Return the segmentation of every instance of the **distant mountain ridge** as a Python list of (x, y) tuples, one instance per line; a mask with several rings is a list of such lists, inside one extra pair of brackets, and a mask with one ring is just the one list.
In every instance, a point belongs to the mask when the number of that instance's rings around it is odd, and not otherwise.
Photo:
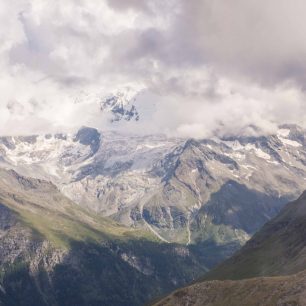
[(13, 169), (24, 175), (52, 181), (63, 193), (75, 202), (103, 216), (107, 216), (124, 225), (148, 230), (161, 241), (178, 243), (196, 248), (206, 262), (206, 266), (210, 268), (239, 248), (266, 222), (276, 215), (285, 203), (294, 198), (306, 188), (306, 153), (305, 130), (295, 125), (282, 125), (275, 135), (255, 137), (237, 136), (197, 140), (193, 139), (171, 138), (161, 135), (150, 135), (144, 136), (123, 134), (116, 132), (99, 131), (85, 126), (73, 134), (63, 134), (0, 138), (0, 166)]
[(101, 113), (101, 119), (104, 114), (108, 119), (109, 123), (114, 123), (122, 121), (139, 121), (143, 114), (140, 113), (137, 106), (138, 103), (136, 103), (139, 95), (141, 93), (141, 89), (135, 89), (131, 87), (127, 86), (108, 92), (81, 92), (76, 96), (75, 100), (75, 104), (81, 104), (87, 105), (96, 109), (97, 113)]
[[(306, 152), (305, 131), (297, 126), (288, 125), (281, 127), (275, 135), (256, 137), (233, 137), (196, 140), (192, 139), (170, 138), (163, 135), (130, 135), (84, 127), (71, 134), (64, 133), (0, 138), (0, 168), (9, 170), (2, 170), (2, 182), (12, 187), (3, 186), (3, 216), (14, 223), (8, 224), (3, 220), (3, 237), (10, 237), (0, 243), (8, 257), (3, 259), (7, 280), (3, 285), (8, 293), (2, 297), (10, 305), (15, 305), (14, 291), (9, 284), (15, 284), (17, 275), (22, 272), (24, 282), (34, 284), (37, 280), (36, 275), (59, 268), (71, 272), (56, 274), (56, 284), (62, 284), (64, 276), (76, 273), (83, 280), (98, 284), (91, 296), (101, 303), (109, 293), (107, 284), (95, 274), (91, 276), (90, 268), (78, 272), (69, 263), (82, 262), (90, 265), (86, 258), (93, 258), (87, 251), (100, 254), (93, 260), (102, 265), (101, 259), (119, 266), (118, 270), (98, 270), (102, 273), (110, 273), (115, 279), (123, 270), (125, 275), (132, 274), (136, 282), (143, 283), (143, 290), (132, 293), (129, 280), (124, 276), (118, 284), (122, 288), (128, 288), (119, 297), (111, 297), (116, 305), (125, 305), (123, 301), (127, 299), (138, 306), (146, 300), (191, 281), (233, 254), (265, 223), (278, 214), (284, 204), (306, 189)], [(30, 270), (41, 250), (40, 245), (47, 245), (43, 252), (51, 252), (51, 258), (58, 258), (53, 264)], [(92, 298), (86, 294), (82, 283), (77, 281), (73, 286), (79, 290), (68, 297), (69, 304), (74, 303), (73, 295), (85, 298), (84, 305)], [(25, 246), (24, 252), (16, 259), (14, 249), (8, 244), (17, 240), (17, 247)], [(26, 268), (12, 275), (8, 271), (14, 270), (19, 257)], [(41, 289), (31, 285), (31, 296), (40, 297)], [(27, 242), (21, 241), (16, 233), (24, 231)], [(64, 266), (58, 250), (69, 260)], [(24, 221), (20, 223), (12, 217), (17, 213)], [(40, 264), (49, 257), (39, 255)], [(97, 294), (101, 287), (105, 286), (105, 293)], [(54, 297), (52, 292), (53, 299), (61, 302), (63, 297)], [(50, 287), (48, 282), (40, 283)], [(43, 193), (40, 188), (47, 188)]]
[(111, 120), (112, 122), (117, 121), (123, 120), (128, 121), (134, 120), (137, 121), (140, 119), (140, 115), (137, 110), (136, 107), (133, 103), (134, 100), (135, 102), (135, 97), (130, 97), (126, 95), (127, 94), (120, 92), (115, 93), (117, 94), (111, 95), (103, 99), (100, 103), (100, 108), (102, 112), (110, 112), (113, 114), (113, 118)]

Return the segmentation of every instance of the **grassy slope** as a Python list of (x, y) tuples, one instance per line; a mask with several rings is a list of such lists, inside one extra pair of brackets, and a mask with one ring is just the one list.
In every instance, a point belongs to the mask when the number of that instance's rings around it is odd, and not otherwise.
[(306, 266), (306, 193), (303, 193), (300, 198), (286, 205), (279, 215), (266, 224), (244, 247), (233, 256), (211, 271), (203, 279), (240, 279), (261, 276), (267, 276), (293, 274), (302, 271)]
[(258, 278), (236, 281), (209, 281), (195, 284), (191, 286), (176, 291), (156, 304), (155, 306), (183, 306), (187, 305), (198, 306), (236, 306), (240, 305), (255, 306), (273, 306), (278, 305), (297, 306), (306, 304), (306, 273), (304, 272), (297, 275), (290, 276)]
[[(32, 301), (39, 301), (39, 305), (132, 305), (140, 305), (156, 296), (164, 293), (189, 282), (204, 272), (205, 268), (189, 250), (178, 245), (170, 244), (164, 244), (149, 232), (124, 227), (113, 221), (95, 215), (77, 206), (59, 192), (53, 184), (47, 182), (23, 177), (12, 171), (5, 171), (0, 169), (0, 202), (1, 206), (7, 207), (17, 220), (18, 224), (4, 230), (4, 236), (0, 236), (0, 248), (6, 248), (6, 243), (14, 250), (15, 246), (22, 251), (19, 259), (5, 265), (0, 264), (1, 275), (0, 284), (5, 290), (5, 295), (0, 289), (0, 305), (3, 300), (5, 305), (35, 305)], [(51, 276), (46, 270), (45, 263), (56, 258), (57, 250), (64, 250), (64, 258), (53, 268)], [(51, 248), (45, 253), (41, 254), (40, 246), (43, 241), (51, 242)], [(33, 233), (27, 236), (20, 247), (18, 240), (23, 231)], [(34, 274), (28, 268), (34, 264), (39, 268)], [(11, 249), (5, 251), (9, 259)], [(4, 224), (0, 217), (0, 226)], [(23, 245), (28, 248), (23, 251)]]
[(203, 305), (217, 306), (256, 305), (266, 306), (283, 305), (306, 305), (306, 191), (298, 199), (286, 205), (279, 215), (266, 224), (240, 251), (208, 273), (199, 281), (191, 286), (180, 289), (158, 302), (155, 306), (186, 305), (198, 306)]
[(13, 172), (9, 171), (0, 170), (0, 202), (12, 210), (16, 212), (22, 222), (40, 234), (57, 247), (69, 248), (69, 241), (85, 241), (100, 242), (107, 239), (117, 240), (136, 239), (143, 239), (151, 241), (158, 242), (157, 238), (150, 233), (145, 231), (136, 230), (124, 227), (113, 221), (96, 215), (76, 205), (63, 195), (50, 183), (38, 180), (24, 178), (19, 176)]

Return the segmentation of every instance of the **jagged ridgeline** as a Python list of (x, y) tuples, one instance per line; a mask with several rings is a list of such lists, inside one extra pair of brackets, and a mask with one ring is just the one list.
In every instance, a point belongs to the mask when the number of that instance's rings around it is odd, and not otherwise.
[(149, 232), (127, 228), (117, 223), (88, 212), (61, 194), (53, 184), (43, 180), (24, 177), (12, 170), (0, 170), (0, 305), (9, 305), (140, 305), (156, 296), (185, 283), (204, 272), (202, 263), (198, 262), (196, 258), (188, 248), (180, 246), (161, 243)]
[[(75, 285), (60, 297), (77, 295), (81, 302), (81, 297), (91, 298), (100, 300), (110, 295), (119, 306), (122, 300), (137, 304), (190, 281), (231, 255), (245, 243), (261, 226), (276, 215), (288, 200), (295, 198), (306, 188), (306, 150), (305, 131), (298, 126), (284, 125), (273, 135), (257, 137), (228, 137), (197, 140), (166, 137), (162, 135), (141, 136), (99, 131), (93, 128), (83, 127), (73, 134), (38, 135), (0, 138), (0, 167), (14, 169), (20, 177), (52, 186), (59, 198), (63, 198), (70, 206), (62, 213), (63, 205), (56, 200), (44, 201), (53, 194), (49, 189), (41, 193), (25, 213), (19, 210), (28, 206), (15, 204), (18, 198), (31, 204), (30, 194), (34, 197), (35, 192), (30, 188), (17, 197), (20, 190), (11, 193), (11, 200), (15, 203), (10, 209), (23, 223), (23, 228), (32, 229), (33, 237), (39, 237), (57, 250), (66, 250), (63, 260), (53, 267), (59, 267), (63, 262), (74, 269), (72, 274), (52, 267), (52, 277), (46, 276), (52, 290), (47, 290), (43, 284), (36, 288), (42, 297), (48, 292), (62, 292), (65, 287), (58, 289), (53, 283), (59, 284), (62, 280), (57, 273), (62, 272), (61, 276), (76, 274), (75, 282), (84, 284), (81, 280), (86, 279), (88, 283), (93, 282), (93, 286), (85, 285), (74, 292)], [(109, 277), (100, 271), (101, 277), (90, 272), (84, 277), (76, 272), (89, 271), (80, 268), (96, 251), (100, 252), (92, 262), (97, 261), (97, 266), (103, 267)], [(13, 296), (7, 288), (5, 296)], [(102, 287), (101, 295), (95, 291)], [(72, 278), (63, 282), (72, 283)], [(92, 264), (93, 272), (97, 268)]]
[(102, 132), (92, 128), (84, 127), (74, 134), (62, 134), (20, 137), (4, 137), (0, 138), (1, 166), (15, 169), (18, 173), (51, 181), (68, 197), (81, 206), (128, 226), (149, 230), (157, 239), (196, 247), (206, 260), (206, 266), (211, 267), (245, 243), (263, 224), (276, 215), (286, 202), (297, 197), (306, 187), (306, 151), (305, 132), (302, 128), (292, 125), (284, 125), (273, 135), (257, 137), (228, 137), (199, 140), (172, 138), (161, 135), (135, 136), (111, 132)]

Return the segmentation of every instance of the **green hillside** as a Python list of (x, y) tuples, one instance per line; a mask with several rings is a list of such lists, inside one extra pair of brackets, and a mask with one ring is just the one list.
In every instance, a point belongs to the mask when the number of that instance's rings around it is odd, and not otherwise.
[(306, 268), (306, 191), (296, 200), (286, 205), (276, 218), (267, 223), (264, 227), (255, 234), (251, 240), (247, 242), (245, 246), (233, 256), (211, 271), (203, 279), (237, 279), (248, 278), (258, 276), (268, 276), (293, 274), (301, 271)]
[(5, 305), (140, 305), (153, 298), (188, 282), (204, 273), (205, 267), (187, 247), (173, 244), (165, 244), (153, 237), (149, 232), (131, 229), (119, 225), (115, 222), (95, 215), (79, 207), (61, 194), (55, 186), (46, 181), (23, 177), (13, 171), (0, 170), (0, 301)]

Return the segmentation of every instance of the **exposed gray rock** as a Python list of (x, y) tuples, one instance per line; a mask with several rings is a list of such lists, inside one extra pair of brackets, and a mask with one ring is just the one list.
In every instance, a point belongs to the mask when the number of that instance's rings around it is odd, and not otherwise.
[(91, 154), (87, 157), (90, 157), (96, 153), (99, 150), (101, 138), (100, 136), (101, 136), (97, 129), (86, 127), (82, 127), (77, 133), (74, 139), (74, 141), (76, 141), (86, 146), (90, 146), (91, 150)]
[(9, 137), (1, 139), (2, 164), (16, 169), (24, 174), (50, 180), (63, 192), (77, 203), (126, 225), (148, 229), (161, 240), (189, 244), (210, 241), (220, 244), (244, 243), (261, 225), (275, 215), (286, 201), (295, 197), (306, 187), (306, 146), (304, 142), (305, 131), (297, 126), (285, 125), (274, 135), (256, 137), (238, 136), (199, 140), (170, 138), (160, 135), (139, 136), (133, 135), (129, 136), (111, 132), (102, 133), (92, 128), (82, 128), (74, 135), (35, 136), (36, 141), (24, 144), (19, 137)]

